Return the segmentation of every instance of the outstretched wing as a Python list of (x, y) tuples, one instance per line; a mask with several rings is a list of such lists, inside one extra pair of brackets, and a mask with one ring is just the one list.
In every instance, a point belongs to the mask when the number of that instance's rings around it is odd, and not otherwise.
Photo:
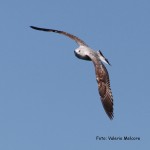
[(103, 106), (105, 110), (105, 111), (110, 119), (113, 119), (113, 98), (110, 86), (109, 74), (108, 74), (107, 70), (102, 62), (101, 63), (97, 57), (91, 57), (92, 62), (93, 61), (95, 68), (96, 78), (98, 85), (98, 89), (101, 99)]
[(52, 29), (48, 29), (36, 27), (34, 26), (29, 26), (33, 29), (42, 31), (51, 32), (62, 34), (70, 38), (75, 41), (76, 41), (77, 44), (81, 46), (81, 45), (86, 46), (88, 45), (83, 41), (77, 37), (69, 33), (62, 31)]

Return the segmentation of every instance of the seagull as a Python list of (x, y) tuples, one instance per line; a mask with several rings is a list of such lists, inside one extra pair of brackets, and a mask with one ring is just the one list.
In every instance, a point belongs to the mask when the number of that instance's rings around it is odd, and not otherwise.
[(96, 80), (98, 84), (98, 91), (101, 98), (101, 101), (104, 109), (109, 118), (112, 120), (114, 116), (113, 113), (113, 98), (111, 90), (110, 85), (109, 75), (107, 70), (104, 64), (102, 63), (105, 63), (109, 65), (111, 65), (108, 60), (109, 59), (106, 59), (100, 50), (98, 51), (96, 51), (89, 47), (84, 41), (79, 38), (78, 37), (66, 32), (58, 30), (52, 29), (41, 28), (33, 26), (29, 26), (33, 29), (41, 31), (52, 32), (64, 35), (75, 41), (78, 45), (79, 47), (73, 51), (76, 57), (83, 60), (92, 61), (94, 65), (95, 69), (96, 76)]

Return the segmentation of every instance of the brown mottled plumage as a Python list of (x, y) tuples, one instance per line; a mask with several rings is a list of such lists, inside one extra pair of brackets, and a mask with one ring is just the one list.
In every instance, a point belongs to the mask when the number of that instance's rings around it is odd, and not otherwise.
[(110, 86), (109, 75), (105, 67), (101, 62), (100, 64), (97, 60), (93, 60), (94, 66), (95, 66), (96, 78), (98, 85), (98, 90), (101, 97), (101, 99), (103, 106), (105, 110), (105, 111), (111, 120), (112, 118), (113, 120), (113, 98)]

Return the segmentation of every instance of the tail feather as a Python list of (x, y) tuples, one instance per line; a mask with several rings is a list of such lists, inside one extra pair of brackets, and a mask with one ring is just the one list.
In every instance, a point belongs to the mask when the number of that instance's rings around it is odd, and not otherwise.
[(110, 65), (111, 67), (111, 65), (108, 60), (109, 59), (105, 58), (101, 51), (99, 49), (98, 53), (100, 60), (105, 63)]

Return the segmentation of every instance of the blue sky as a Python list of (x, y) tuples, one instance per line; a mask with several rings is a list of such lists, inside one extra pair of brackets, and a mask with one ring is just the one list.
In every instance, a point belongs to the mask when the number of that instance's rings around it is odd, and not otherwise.
[[(106, 0), (95, 0), (91, 1), (81, 0), (78, 2), (74, 0), (46, 0), (42, 1), (38, 0), (23, 1), (15, 0), (14, 1), (2, 0), (0, 7), (0, 16), (1, 20), (0, 27), (0, 37), (1, 41), (0, 48), (0, 143), (0, 149), (5, 150), (29, 150), (70, 149), (74, 150), (79, 149), (94, 150), (114, 148), (142, 150), (150, 146), (149, 142), (150, 110), (149, 92), (150, 76), (149, 62), (150, 56), (150, 21), (149, 17), (150, 11), (150, 2), (147, 0), (128, 0), (124, 1), (116, 0), (112, 1)], [(30, 25), (58, 29), (66, 31), (78, 36), (94, 49), (97, 50), (101, 49), (103, 53), (109, 60), (113, 67), (107, 66), (110, 76), (112, 90), (114, 98), (114, 120), (110, 121), (105, 113), (101, 104), (97, 88), (93, 64), (90, 62), (77, 59), (74, 55), (74, 49), (78, 47), (75, 42), (63, 36), (51, 33), (39, 32), (29, 28)], [(120, 137), (127, 136), (140, 137), (141, 141), (124, 141), (96, 140), (96, 136), (105, 137), (111, 136)]]

